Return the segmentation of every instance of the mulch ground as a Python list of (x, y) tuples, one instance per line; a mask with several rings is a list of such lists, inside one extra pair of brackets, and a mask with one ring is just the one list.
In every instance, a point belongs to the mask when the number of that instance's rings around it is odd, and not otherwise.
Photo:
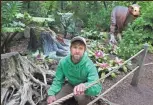
[[(123, 81), (112, 90), (105, 95), (104, 97), (110, 101), (117, 104), (122, 105), (153, 105), (153, 64), (148, 65), (143, 67), (144, 72), (143, 73), (140, 77), (140, 79), (137, 86), (136, 87), (131, 85), (130, 84), (132, 80), (133, 74), (131, 75)], [(145, 64), (153, 62), (153, 54), (147, 54), (145, 61)], [(108, 89), (109, 85), (111, 85), (118, 81), (119, 80), (114, 80), (110, 82), (110, 80), (106, 80), (108, 81), (104, 83), (103, 86), (106, 89)]]

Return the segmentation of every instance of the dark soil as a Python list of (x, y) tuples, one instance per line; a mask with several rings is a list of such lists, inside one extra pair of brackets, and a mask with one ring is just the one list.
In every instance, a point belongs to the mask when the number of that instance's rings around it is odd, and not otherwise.
[[(144, 72), (143, 73), (141, 76), (137, 87), (135, 87), (129, 84), (131, 83), (133, 74), (131, 75), (123, 81), (112, 90), (105, 95), (104, 97), (110, 101), (114, 103), (116, 103), (120, 105), (153, 105), (153, 64), (151, 64), (143, 67)], [(104, 92), (108, 87), (113, 86), (111, 85), (115, 83), (120, 79), (115, 79), (113, 81), (108, 80), (104, 82), (103, 86), (104, 88)], [(145, 61), (145, 64), (153, 62), (153, 54), (147, 54)], [(125, 74), (118, 76), (118, 77), (125, 75)]]
[[(151, 64), (143, 67), (144, 71), (143, 74), (140, 79), (137, 87), (130, 85), (132, 78), (133, 74), (131, 75), (119, 84), (113, 89), (105, 95), (104, 94), (104, 98), (105, 98), (114, 103), (121, 105), (153, 105), (153, 64)], [(17, 41), (15, 45), (11, 47), (11, 51), (13, 52), (14, 51), (22, 52), (26, 51), (28, 44), (28, 39), (23, 39), (19, 41)], [(118, 81), (126, 75), (125, 73), (121, 73), (121, 74), (116, 77), (118, 78), (112, 79), (106, 79), (102, 85), (103, 87), (103, 92), (109, 88)], [(145, 61), (145, 64), (153, 62), (153, 54), (147, 54)], [(72, 98), (71, 101), (74, 101)], [(70, 105), (72, 105), (71, 103)]]

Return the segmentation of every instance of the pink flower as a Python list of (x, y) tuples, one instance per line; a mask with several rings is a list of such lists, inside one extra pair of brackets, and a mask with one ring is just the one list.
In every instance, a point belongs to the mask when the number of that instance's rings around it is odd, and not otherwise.
[(96, 51), (95, 54), (96, 59), (99, 58), (103, 58), (104, 57), (104, 53), (103, 52), (99, 50), (100, 51)]
[(104, 69), (109, 67), (109, 64), (107, 63), (99, 63), (99, 66)]
[(39, 53), (36, 58), (39, 59), (41, 58), (41, 55)]
[(119, 64), (119, 65), (123, 63), (123, 60), (118, 58), (117, 56), (115, 59), (115, 63)]

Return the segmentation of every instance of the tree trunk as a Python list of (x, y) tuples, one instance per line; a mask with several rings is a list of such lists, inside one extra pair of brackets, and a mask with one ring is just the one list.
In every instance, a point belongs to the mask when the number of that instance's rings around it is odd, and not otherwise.
[(64, 9), (64, 1), (60, 1), (61, 3), (61, 11), (65, 10)]
[(17, 31), (11, 34), (9, 32), (8, 34), (0, 33), (4, 35), (3, 36), (5, 35), (6, 36), (3, 41), (1, 45), (1, 53), (6, 53), (10, 52), (10, 44), (13, 39), (17, 34), (18, 33), (20, 32)]
[(47, 70), (43, 69), (45, 68), (39, 68), (41, 67), (37, 66), (26, 58), (21, 56), (20, 54), (16, 52), (12, 52), (12, 53), (1, 54), (1, 105), (30, 105), (40, 105), (40, 102), (45, 99), (47, 95), (46, 90), (48, 89), (49, 85), (47, 84), (48, 82), (46, 76), (47, 73), (52, 77), (48, 77), (51, 78), (54, 76), (51, 72), (50, 75)]
[(107, 11), (107, 8), (106, 1), (103, 1), (104, 6)]

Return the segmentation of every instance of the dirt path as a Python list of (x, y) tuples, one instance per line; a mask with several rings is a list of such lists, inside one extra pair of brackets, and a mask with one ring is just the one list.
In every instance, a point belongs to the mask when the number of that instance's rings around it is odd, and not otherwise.
[[(110, 101), (116, 103), (120, 105), (153, 105), (153, 63), (152, 65), (144, 66), (144, 73), (141, 77), (140, 79), (137, 87), (134, 87), (130, 85), (132, 78), (133, 74), (131, 75), (126, 79), (122, 82), (116, 87), (104, 96), (106, 98)], [(153, 54), (148, 54), (146, 58), (145, 63), (148, 63), (153, 62)], [(105, 87), (105, 84), (104, 85)]]

